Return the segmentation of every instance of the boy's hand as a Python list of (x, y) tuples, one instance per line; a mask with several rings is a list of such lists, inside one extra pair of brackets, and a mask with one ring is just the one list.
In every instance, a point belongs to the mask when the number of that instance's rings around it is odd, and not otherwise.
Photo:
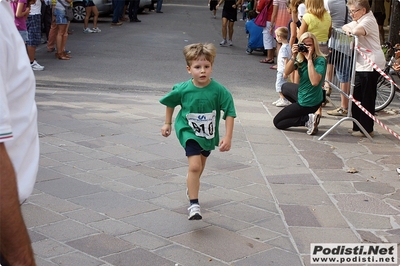
[(231, 147), (231, 138), (229, 138), (225, 136), (224, 138), (220, 140), (219, 145), (219, 151), (222, 152), (229, 151)]
[(161, 132), (162, 136), (167, 137), (171, 134), (171, 124), (164, 124), (164, 125), (161, 130)]

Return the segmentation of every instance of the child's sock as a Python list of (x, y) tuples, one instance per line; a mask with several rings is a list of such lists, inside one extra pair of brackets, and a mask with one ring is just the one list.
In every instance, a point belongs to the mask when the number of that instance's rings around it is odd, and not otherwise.
[(198, 199), (191, 199), (190, 201), (190, 205), (196, 204), (200, 204), (199, 203)]

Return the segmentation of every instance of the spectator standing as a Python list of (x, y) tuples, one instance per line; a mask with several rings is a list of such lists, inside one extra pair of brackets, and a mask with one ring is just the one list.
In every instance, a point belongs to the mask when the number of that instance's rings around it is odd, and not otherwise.
[[(292, 83), (285, 83), (282, 87), (282, 93), (292, 104), (283, 108), (274, 118), (273, 122), (276, 128), (281, 129), (286, 129), (290, 127), (307, 126), (307, 135), (315, 135), (318, 131), (318, 126), (320, 119), (320, 114), (314, 114), (321, 105), (323, 98), (322, 84), (324, 83), (326, 68), (326, 60), (323, 53), (320, 51), (318, 42), (314, 34), (307, 32), (299, 37), (299, 43), (292, 46), (292, 55), (285, 67), (284, 73), (288, 75), (296, 69), (298, 69), (300, 80), (299, 85)], [(299, 44), (305, 44), (302, 48)]]
[[(289, 22), (291, 18), (291, 14), (287, 11), (287, 7), (286, 0), (273, 0), (273, 12), (271, 20), (271, 24), (275, 26), (271, 29), (273, 36), (274, 34), (275, 29), (279, 28), (280, 27), (287, 27)], [(277, 55), (279, 52), (279, 48), (280, 50), (281, 45), (279, 42), (276, 42)], [(277, 65), (273, 65), (275, 66), (271, 66), (271, 69), (277, 69)]]
[(247, 54), (251, 54), (255, 49), (259, 49), (263, 50), (264, 49), (263, 42), (263, 28), (255, 24), (254, 21), (257, 16), (257, 15), (256, 11), (252, 10), (248, 12), (248, 19), (250, 19), (246, 22), (245, 27), (246, 34), (248, 34), (248, 43), (246, 51)]
[(31, 64), (32, 70), (39, 71), (44, 70), (44, 66), (42, 66), (37, 62), (35, 57), (36, 53), (36, 49), (41, 43), (42, 35), (41, 24), (42, 26), (41, 19), (41, 9), (42, 1), (38, 0), (30, 6), (30, 12), (27, 18), (27, 29), (28, 33), (27, 50), (29, 59)]
[(163, 0), (158, 0), (157, 2), (156, 9), (156, 13), (164, 13), (161, 11)]
[(283, 84), (287, 82), (288, 75), (284, 73), (285, 67), (288, 61), (291, 56), (291, 47), (287, 41), (288, 37), (288, 28), (284, 27), (276, 28), (275, 34), (277, 42), (281, 44), (281, 48), (279, 51), (277, 59), (277, 68), (276, 87), (276, 91), (279, 95), (279, 99), (272, 103), (278, 107), (283, 107), (287, 106), (291, 104), (284, 96), (281, 89)]
[(123, 11), (125, 3), (125, 0), (114, 0), (112, 1), (113, 9), (113, 16), (111, 25), (114, 26), (121, 26), (123, 23), (119, 21), (124, 16)]
[(17, 29), (25, 43), (27, 42), (28, 38), (26, 19), (29, 14), (30, 10), (30, 6), (28, 6), (28, 4), (27, 0), (20, 0), (16, 1), (11, 1), (10, 4), (14, 14), (14, 23)]
[[(176, 117), (174, 125), (178, 139), (185, 150), (189, 165), (187, 177), (187, 194), (190, 201), (189, 213), (188, 220), (198, 220), (202, 219), (199, 201), (200, 178), (204, 170), (207, 159), (211, 152), (218, 145), (221, 152), (230, 151), (234, 124), (234, 119), (236, 115), (233, 99), (231, 93), (222, 85), (211, 78), (213, 64), (216, 53), (216, 47), (212, 44), (203, 44), (199, 43), (185, 46), (184, 53), (187, 71), (193, 77), (189, 80), (175, 85), (172, 91), (163, 97), (159, 102), (166, 106), (166, 112), (165, 123), (161, 130), (161, 134), (167, 138), (171, 133), (172, 118), (175, 107), (179, 105), (182, 107)], [(225, 135), (220, 141), (219, 136), (219, 124), (222, 110), (224, 112), (223, 119), (225, 119)]]
[(57, 0), (56, 3), (54, 10), (54, 14), (56, 22), (57, 27), (56, 48), (57, 51), (55, 55), (57, 59), (64, 60), (68, 60), (71, 58), (70, 57), (65, 50), (66, 43), (68, 36), (68, 22), (65, 15), (66, 11), (65, 12), (65, 7), (69, 5), (73, 1), (71, 0)]
[(21, 213), (20, 204), (29, 197), (35, 184), (39, 161), (39, 143), (37, 125), (37, 110), (35, 100), (35, 78), (31, 68), (28, 63), (28, 58), (24, 44), (15, 27), (10, 27), (13, 23), (13, 13), (8, 1), (0, 1), (0, 41), (0, 49), (2, 56), (0, 63), (0, 105), (2, 109), (0, 113), (0, 241), (0, 265), (13, 265), (36, 266), (29, 236)]
[(130, 22), (141, 22), (141, 20), (139, 20), (137, 16), (139, 8), (140, 2), (140, 0), (129, 0), (129, 7), (128, 9)]
[(58, 28), (56, 23), (56, 19), (54, 14), (54, 10), (57, 2), (56, 0), (48, 0), (51, 6), (51, 24), (50, 28), (49, 33), (47, 44), (47, 52), (53, 52), (55, 51), (55, 47), (57, 36), (57, 30)]
[(218, 3), (218, 0), (209, 0), (208, 3), (209, 8), (212, 14), (212, 16), (215, 20), (216, 18), (216, 13), (217, 9), (216, 7)]
[[(240, 8), (242, 0), (220, 0), (217, 5), (216, 8), (220, 8), (219, 7), (223, 2), (224, 4), (222, 12), (222, 35), (223, 39), (220, 43), (221, 47), (227, 45), (232, 46), (233, 44), (232, 39), (234, 31), (234, 24), (237, 20), (237, 11), (239, 6)], [(229, 38), (227, 41), (227, 34)]]
[[(332, 26), (335, 28), (340, 29), (351, 20), (346, 5), (347, 0), (325, 0), (324, 3), (326, 9), (331, 16), (332, 20)], [(340, 88), (344, 93), (349, 94), (350, 88), (350, 66), (349, 68), (350, 62), (341, 64), (341, 69), (333, 65), (332, 51), (335, 47), (331, 48), (327, 58), (328, 63), (326, 76), (326, 80), (332, 81), (333, 77), (334, 67), (336, 68), (336, 73), (340, 83)], [(344, 95), (340, 93), (341, 101), (341, 106), (333, 110), (326, 111), (328, 115), (339, 116), (347, 116), (348, 112), (348, 98)], [(330, 96), (331, 92), (330, 84), (327, 81), (324, 86), (326, 91), (326, 95)], [(344, 57), (342, 59), (344, 60), (348, 57)], [(334, 55), (338, 55), (336, 51)]]
[[(99, 12), (96, 6), (92, 0), (84, 0), (83, 3), (86, 13), (84, 21), (84, 27), (83, 32), (86, 33), (98, 33), (102, 31), (97, 27)], [(93, 14), (93, 27), (91, 30), (88, 26), (89, 20), (92, 14)]]
[(271, 22), (273, 10), (273, 0), (259, 0), (256, 7), (256, 10), (259, 14), (266, 6), (267, 8), (267, 19), (265, 27), (263, 27), (263, 40), (264, 48), (267, 52), (267, 57), (264, 59), (260, 60), (260, 63), (274, 64), (274, 49), (276, 46), (276, 42), (273, 36), (273, 32), (274, 26)]
[[(348, 0), (347, 6), (352, 17), (353, 21), (343, 26), (343, 30), (349, 34), (357, 35), (359, 46), (365, 49), (367, 49), (366, 56), (380, 68), (383, 69), (386, 62), (380, 43), (379, 34), (379, 28), (376, 20), (370, 8), (368, 0)], [(377, 92), (377, 81), (380, 74), (366, 61), (361, 56), (357, 56), (356, 61), (356, 70), (353, 96), (356, 100), (361, 102), (361, 105), (373, 115), (375, 114), (375, 103)], [(371, 137), (374, 135), (373, 129), (374, 121), (353, 103), (352, 106), (352, 117), (354, 118), (361, 124)], [(365, 137), (356, 123), (353, 122), (352, 135), (358, 137)]]
[(313, 33), (316, 37), (319, 44), (320, 49), (326, 56), (329, 52), (328, 47), (328, 40), (330, 36), (331, 32), (332, 24), (331, 17), (327, 11), (324, 6), (324, 0), (306, 0), (305, 2), (306, 12), (303, 17), (300, 29), (298, 33), (298, 37), (302, 35), (305, 32), (309, 32)]
[[(385, 4), (385, 0), (377, 0), (373, 0), (371, 8), (378, 25), (380, 37), (380, 41), (382, 45), (383, 44), (385, 43), (385, 39), (384, 22), (386, 18)], [(386, 0), (388, 2), (390, 2), (390, 0)]]

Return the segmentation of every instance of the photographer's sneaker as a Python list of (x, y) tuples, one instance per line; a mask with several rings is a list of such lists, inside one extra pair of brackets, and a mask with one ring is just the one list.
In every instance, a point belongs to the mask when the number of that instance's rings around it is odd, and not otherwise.
[(320, 118), (320, 115), (318, 114), (314, 114), (310, 113), (309, 116), (309, 120), (306, 122), (305, 126), (308, 128), (307, 133), (309, 135), (315, 135), (318, 131), (318, 126)]
[(44, 70), (44, 66), (41, 66), (40, 63), (39, 65), (35, 59), (32, 64), (31, 62), (31, 66), (32, 70), (37, 71), (42, 71)]
[(189, 213), (188, 220), (201, 220), (202, 218), (200, 210), (200, 208), (199, 204), (192, 204), (188, 209)]

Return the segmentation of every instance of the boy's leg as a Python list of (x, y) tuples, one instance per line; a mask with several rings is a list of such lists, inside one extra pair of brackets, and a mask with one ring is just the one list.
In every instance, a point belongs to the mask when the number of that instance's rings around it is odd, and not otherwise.
[(194, 155), (192, 156), (188, 156), (188, 159), (189, 165), (187, 183), (189, 198), (191, 200), (198, 200), (198, 197), (200, 185), (200, 178), (205, 166), (206, 160), (208, 158), (202, 155)]

